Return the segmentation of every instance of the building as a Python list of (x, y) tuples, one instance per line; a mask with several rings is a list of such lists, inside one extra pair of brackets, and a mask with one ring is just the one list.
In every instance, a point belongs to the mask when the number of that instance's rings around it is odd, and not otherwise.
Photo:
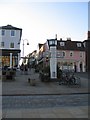
[(0, 59), (0, 65), (5, 66), (14, 67), (12, 66), (17, 66), (19, 65), (20, 55), (21, 50), (20, 49), (20, 44), (17, 43), (20, 42), (22, 34), (22, 29), (20, 28), (15, 27), (11, 25), (6, 25), (8, 26), (1, 26), (0, 29), (0, 52), (1, 50)]
[[(60, 37), (60, 40), (57, 40), (56, 53), (57, 62), (58, 66), (62, 69), (70, 69), (70, 70), (72, 69), (76, 71), (77, 72), (85, 72), (86, 70), (86, 65), (85, 54), (86, 56), (85, 51), (85, 47), (83, 42), (79, 41), (71, 41), (70, 37), (69, 39), (68, 37), (67, 40), (62, 40)], [(50, 39), (48, 40), (47, 40), (45, 44), (44, 43), (40, 49), (39, 50), (39, 54), (38, 63), (39, 65), (42, 61), (42, 67), (43, 67), (48, 64), (50, 63), (50, 57), (51, 59), (50, 52), (49, 46), (50, 46), (48, 41), (54, 40), (55, 39)]]
[(37, 55), (37, 50), (32, 51), (34, 52), (29, 53), (26, 57), (27, 58), (24, 62), (24, 64), (27, 64), (29, 68), (30, 67), (35, 67), (36, 63)]
[(86, 57), (86, 71), (88, 72), (90, 68), (89, 61), (89, 50), (90, 46), (89, 48), (90, 44), (90, 31), (88, 31), (87, 38), (87, 40), (84, 40), (83, 43), (85, 47)]
[(37, 56), (38, 58), (37, 59), (38, 63), (37, 61), (39, 67), (42, 68), (43, 68), (48, 65), (49, 65), (49, 60), (50, 56), (48, 55), (50, 55), (50, 51), (48, 46), (48, 42), (47, 41), (43, 44), (38, 43), (40, 44), (38, 44)]

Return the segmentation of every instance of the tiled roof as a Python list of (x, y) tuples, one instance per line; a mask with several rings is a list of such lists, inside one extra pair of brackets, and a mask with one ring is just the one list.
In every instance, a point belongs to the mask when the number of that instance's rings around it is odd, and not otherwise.
[[(57, 40), (57, 50), (74, 50), (81, 51), (85, 51), (85, 46), (84, 48), (83, 42), (79, 41), (74, 41), (68, 40), (64, 40), (60, 39), (62, 40)], [(81, 45), (81, 47), (78, 47), (77, 44), (78, 43), (82, 44)], [(64, 43), (64, 45), (60, 45), (60, 42)], [(51, 39), (49, 40), (53, 40), (55, 39)], [(48, 39), (48, 43), (49, 45), (49, 41)]]
[(20, 28), (18, 28), (11, 25), (6, 25), (8, 26), (0, 26), (0, 29), (8, 29), (19, 30), (23, 30)]
[[(72, 40), (62, 41), (58, 40), (57, 43), (57, 50), (61, 50), (59, 49), (66, 50), (77, 50), (84, 51), (85, 49), (83, 43), (84, 42), (78, 41), (70, 41)], [(65, 45), (64, 46), (60, 46), (60, 42), (64, 42)], [(82, 44), (81, 45), (81, 47), (78, 47), (77, 44), (78, 43)]]

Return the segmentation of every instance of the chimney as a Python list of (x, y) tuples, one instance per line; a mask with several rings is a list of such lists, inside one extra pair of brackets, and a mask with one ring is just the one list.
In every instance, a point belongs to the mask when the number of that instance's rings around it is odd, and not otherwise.
[(90, 39), (90, 31), (88, 31), (88, 39)]
[(68, 36), (67, 41), (71, 41), (71, 38), (69, 37)]
[(55, 34), (55, 38), (57, 41), (57, 34)]
[(60, 41), (62, 41), (62, 38), (60, 38)]

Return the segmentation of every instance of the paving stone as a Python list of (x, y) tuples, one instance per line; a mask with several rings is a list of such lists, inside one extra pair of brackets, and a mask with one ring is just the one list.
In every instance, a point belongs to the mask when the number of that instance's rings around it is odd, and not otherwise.
[(24, 113), (26, 114), (22, 114), (22, 118), (40, 118), (40, 115), (35, 113), (30, 114), (32, 113)]
[(75, 117), (71, 114), (67, 114), (63, 113), (65, 114), (57, 114), (57, 117), (60, 118), (73, 118)]
[(6, 118), (22, 118), (22, 117), (21, 114), (22, 116), (21, 111), (15, 110), (8, 110), (6, 114)]
[(57, 95), (49, 95), (51, 96), (47, 95), (43, 96), (44, 95), (34, 96), (3, 96), (2, 99), (2, 108), (5, 109), (17, 109), (17, 108), (19, 109), (24, 108), (28, 109), (28, 108), (32, 109), (33, 108), (49, 108), (58, 107), (73, 106), (86, 106), (88, 105), (88, 101), (87, 94), (79, 94), (77, 95), (59, 95), (61, 96)]
[[(16, 78), (16, 80), (11, 82), (10, 81), (4, 82), (2, 84), (2, 94), (6, 95), (21, 94), (56, 94), (71, 93), (75, 93), (84, 92), (84, 93), (88, 92), (88, 89), (85, 87), (75, 88), (73, 87), (71, 88), (64, 85), (59, 85), (59, 83), (57, 82), (52, 82), (48, 83), (42, 82), (40, 81), (38, 73), (34, 73), (33, 69), (31, 72), (30, 70), (28, 75), (21, 75), (18, 70)], [(34, 77), (36, 81), (36, 86), (30, 86), (30, 84), (28, 82), (28, 78), (29, 78), (32, 77), (32, 78)], [(80, 78), (83, 79), (84, 82), (82, 83), (84, 84), (85, 81), (89, 81), (85, 78)], [(14, 86), (16, 87), (13, 87)]]
[(50, 113), (43, 113), (45, 114), (40, 114), (40, 118), (56, 118), (58, 117), (54, 114)]
[[(64, 85), (59, 86), (58, 82), (54, 82), (46, 83), (40, 81), (37, 74), (32, 71), (30, 74), (26, 75), (21, 75), (18, 73), (16, 77), (16, 80), (12, 82), (4, 82), (3, 81), (2, 90), (3, 95), (7, 95), (2, 97), (3, 116), (9, 118), (31, 118), (75, 118), (75, 116), (78, 118), (83, 117), (87, 117), (87, 112), (88, 112), (87, 108), (88, 104), (88, 93), (87, 95), (88, 89), (84, 87), (78, 88), (70, 88)], [(27, 81), (30, 76), (35, 77), (36, 79), (36, 86), (30, 86)], [(87, 94), (78, 94), (81, 92), (85, 93)], [(76, 94), (70, 94), (72, 93), (78, 93)], [(69, 95), (67, 94), (70, 93)], [(41, 94), (43, 95), (38, 95)], [(53, 94), (55, 95), (52, 95)], [(20, 96), (17, 96), (18, 95)]]

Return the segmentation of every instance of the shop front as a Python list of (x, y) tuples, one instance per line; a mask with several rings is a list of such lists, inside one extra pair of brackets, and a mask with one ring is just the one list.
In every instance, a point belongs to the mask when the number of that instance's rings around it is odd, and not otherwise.
[(1, 54), (0, 59), (2, 66), (2, 67), (6, 66), (11, 67), (18, 66), (19, 65), (20, 55), (20, 50), (11, 50), (3, 49), (2, 52), (2, 56)]

